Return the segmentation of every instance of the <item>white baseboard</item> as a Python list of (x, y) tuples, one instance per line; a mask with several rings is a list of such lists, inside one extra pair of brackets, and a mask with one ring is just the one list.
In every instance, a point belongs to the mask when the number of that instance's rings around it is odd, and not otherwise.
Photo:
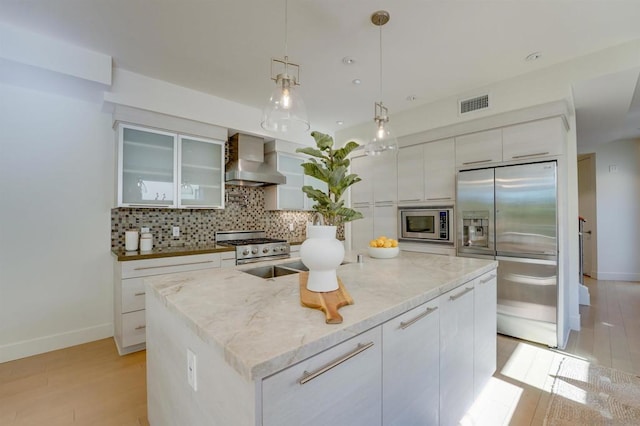
[[(571, 330), (573, 330), (580, 331), (581, 327), (581, 318), (579, 314), (577, 315), (571, 315), (569, 319), (570, 324), (569, 325)], [(567, 339), (569, 334), (570, 333), (567, 333)]]
[(109, 323), (72, 331), (21, 341), (0, 346), (0, 363), (22, 358), (64, 348), (106, 338), (113, 336), (113, 323)]
[(607, 272), (598, 272), (597, 274), (593, 274), (592, 277), (598, 280), (623, 281), (635, 281), (640, 282), (640, 273), (629, 273)]
[(590, 306), (590, 296), (589, 289), (585, 286), (581, 284), (579, 284), (579, 304), (582, 305)]

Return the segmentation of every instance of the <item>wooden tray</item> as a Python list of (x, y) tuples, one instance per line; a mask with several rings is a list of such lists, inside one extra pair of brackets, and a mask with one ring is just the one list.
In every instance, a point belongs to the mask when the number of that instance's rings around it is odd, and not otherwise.
[(343, 322), (343, 317), (338, 313), (338, 309), (343, 306), (354, 304), (353, 300), (345, 288), (339, 277), (338, 280), (338, 290), (327, 292), (313, 292), (308, 290), (306, 286), (308, 278), (308, 272), (302, 272), (299, 274), (300, 292), (300, 299), (302, 306), (322, 310), (325, 314), (327, 324), (338, 324)]

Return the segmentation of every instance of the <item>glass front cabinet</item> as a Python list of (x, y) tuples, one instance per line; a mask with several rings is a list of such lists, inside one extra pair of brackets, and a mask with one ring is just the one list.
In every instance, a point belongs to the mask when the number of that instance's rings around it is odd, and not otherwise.
[(118, 126), (118, 198), (117, 203), (119, 207), (224, 208), (224, 156), (225, 142), (184, 135), (121, 123)]

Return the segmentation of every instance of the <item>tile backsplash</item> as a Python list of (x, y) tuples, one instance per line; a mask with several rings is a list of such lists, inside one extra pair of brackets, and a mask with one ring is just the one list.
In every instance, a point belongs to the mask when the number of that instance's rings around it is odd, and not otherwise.
[[(313, 212), (297, 211), (265, 211), (264, 189), (260, 188), (238, 187), (227, 187), (226, 192), (228, 199), (224, 210), (214, 209), (179, 209), (157, 208), (115, 208), (111, 210), (111, 249), (125, 249), (124, 236), (126, 230), (148, 227), (153, 236), (153, 248), (190, 247), (215, 244), (215, 231), (230, 230), (265, 230), (268, 237), (285, 239), (292, 242), (305, 240), (306, 222), (312, 220)], [(172, 237), (173, 226), (180, 227), (180, 237)], [(338, 231), (338, 238), (343, 238), (344, 233), (341, 227)], [(293, 223), (293, 232), (289, 229)]]

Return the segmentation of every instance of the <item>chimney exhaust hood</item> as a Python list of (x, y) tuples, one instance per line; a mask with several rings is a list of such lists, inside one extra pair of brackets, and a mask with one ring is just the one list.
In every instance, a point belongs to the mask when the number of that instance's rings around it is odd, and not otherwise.
[(286, 177), (270, 167), (264, 161), (264, 140), (258, 137), (239, 133), (232, 136), (229, 141), (229, 161), (226, 167), (225, 179), (226, 185), (252, 186), (256, 187), (261, 186), (273, 185), (286, 183)]

